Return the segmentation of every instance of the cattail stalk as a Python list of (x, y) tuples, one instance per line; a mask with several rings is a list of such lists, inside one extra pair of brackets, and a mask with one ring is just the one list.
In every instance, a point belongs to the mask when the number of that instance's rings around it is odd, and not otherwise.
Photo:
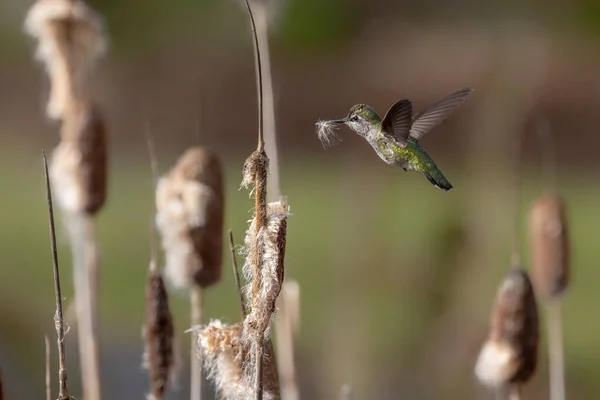
[(58, 265), (58, 256), (56, 244), (55, 226), (52, 199), (52, 192), (50, 186), (50, 182), (46, 157), (44, 152), (43, 156), (48, 209), (53, 269), (55, 298), (56, 300), (56, 313), (54, 319), (57, 336), (57, 341), (59, 365), (59, 389), (58, 400), (71, 400), (72, 398), (69, 394), (67, 386), (67, 371), (65, 365), (65, 351), (64, 336), (65, 338), (62, 298), (60, 282), (60, 277)]
[(296, 374), (294, 352), (295, 343), (299, 325), (299, 303), (300, 289), (297, 281), (288, 280), (284, 282), (281, 296), (279, 298), (279, 314), (275, 324), (277, 339), (277, 348), (279, 372), (281, 380), (282, 399), (287, 400), (299, 400), (298, 385), (296, 379)]
[(94, 104), (86, 96), (85, 83), (88, 72), (107, 47), (101, 18), (81, 0), (38, 0), (29, 10), (25, 23), (26, 31), (38, 40), (37, 58), (45, 65), (50, 79), (51, 89), (46, 111), (47, 115), (62, 122), (61, 141), (54, 153), (51, 171), (52, 182), (57, 195), (57, 201), (65, 216), (71, 238), (78, 334), (83, 392), (86, 400), (101, 400), (100, 387), (97, 323), (99, 265), (96, 245), (94, 216), (103, 205), (106, 198), (106, 140), (104, 124)]
[[(48, 336), (44, 334), (45, 344), (45, 382), (46, 396), (46, 400), (51, 400), (51, 380), (50, 357), (50, 345)], [(0, 399), (1, 400), (1, 394)]]
[(3, 379), (2, 371), (0, 368), (0, 400), (4, 400), (4, 396)]
[(231, 258), (235, 281), (241, 309), (241, 313), (242, 321), (247, 316), (246, 303), (244, 296), (240, 278), (239, 270), (236, 258), (234, 241), (233, 234), (232, 230), (229, 230), (229, 241)]
[(545, 301), (546, 305), (550, 378), (550, 400), (564, 400), (566, 396), (564, 364), (564, 355), (562, 327), (562, 297), (568, 286), (570, 270), (570, 252), (567, 215), (565, 201), (556, 193), (556, 161), (555, 146), (550, 124), (546, 119), (541, 118), (538, 122), (537, 133), (542, 145), (542, 174), (545, 181), (546, 193), (536, 200), (531, 210), (530, 225), (530, 236), (532, 252), (533, 276), (536, 289)]
[[(197, 340), (192, 336), (191, 340), (190, 363), (190, 372), (191, 376), (190, 389), (190, 400), (199, 400), (202, 396), (202, 360), (200, 355), (195, 350), (197, 346)], [(202, 324), (202, 302), (203, 292), (201, 288), (195, 286), (190, 289), (190, 301), (191, 319), (190, 317), (191, 326), (196, 326)]]

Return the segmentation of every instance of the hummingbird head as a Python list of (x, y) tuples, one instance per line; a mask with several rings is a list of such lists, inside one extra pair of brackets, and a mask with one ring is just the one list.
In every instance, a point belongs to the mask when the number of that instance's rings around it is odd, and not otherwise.
[(335, 124), (344, 124), (361, 136), (366, 137), (369, 131), (382, 122), (379, 117), (373, 109), (367, 105), (363, 104), (358, 104), (351, 108), (347, 116), (343, 119), (330, 121)]

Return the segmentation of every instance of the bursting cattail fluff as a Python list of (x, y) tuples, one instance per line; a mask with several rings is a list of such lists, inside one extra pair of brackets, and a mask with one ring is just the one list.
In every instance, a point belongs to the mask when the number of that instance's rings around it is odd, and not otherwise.
[(221, 277), (224, 201), (223, 178), (221, 164), (217, 155), (205, 149), (198, 147), (187, 150), (180, 158), (172, 171), (159, 180), (156, 191), (156, 204), (157, 208), (156, 223), (162, 236), (162, 245), (166, 254), (166, 275), (176, 288), (189, 288), (193, 285), (207, 287), (217, 282)]
[(535, 371), (537, 363), (537, 353), (539, 337), (539, 326), (537, 306), (532, 285), (526, 272), (521, 269), (514, 269), (505, 277), (498, 290), (492, 312), (489, 337), (480, 352), (475, 369), (475, 374), (482, 383), (488, 386), (497, 387), (515, 383), (524, 383), (528, 381)]
[(169, 384), (174, 378), (176, 369), (176, 362), (174, 340), (174, 327), (169, 305), (168, 294), (165, 287), (162, 276), (157, 270), (151, 268), (146, 288), (146, 319), (143, 331), (145, 349), (143, 365), (149, 372), (151, 392), (150, 398), (156, 400), (162, 399)]
[(84, 102), (76, 102), (68, 112), (69, 117), (65, 119), (61, 132), (61, 141), (54, 151), (50, 173), (55, 187), (56, 199), (63, 210), (70, 214), (82, 214), (94, 215), (101, 209), (105, 202), (107, 195), (107, 135), (103, 117), (95, 105)]
[(38, 0), (28, 12), (25, 23), (25, 31), (38, 40), (36, 56), (46, 67), (51, 83), (51, 92), (47, 107), (47, 113), (50, 118), (61, 119), (69, 106), (69, 102), (78, 97), (86, 73), (95, 62), (106, 50), (107, 44), (104, 34), (103, 22), (100, 16), (87, 6), (85, 2), (80, 0)]
[(336, 125), (329, 121), (320, 121), (316, 123), (317, 129), (317, 133), (318, 137), (322, 144), (324, 148), (331, 147), (341, 142), (341, 138), (340, 137), (335, 130), (336, 129)]
[(568, 227), (565, 204), (562, 198), (554, 194), (547, 194), (538, 199), (532, 207), (530, 218), (530, 239), (531, 243), (533, 280), (537, 292), (549, 299), (561, 295), (568, 285), (569, 277), (569, 252)]
[[(229, 400), (249, 398), (253, 391), (252, 386), (247, 384), (243, 379), (244, 363), (244, 350), (241, 342), (243, 328), (241, 323), (227, 325), (218, 320), (213, 320), (205, 327), (195, 327), (191, 329), (198, 337), (198, 350), (202, 357), (207, 374), (208, 379), (214, 381), (220, 399)], [(264, 366), (264, 399), (273, 400), (279, 399), (279, 391), (277, 371), (272, 342), (268, 339), (265, 345)]]
[[(246, 288), (246, 294), (251, 310), (244, 322), (245, 330), (252, 335), (262, 335), (268, 328), (275, 310), (275, 304), (283, 283), (284, 273), (284, 264), (286, 240), (287, 218), (289, 214), (289, 207), (284, 200), (267, 204), (267, 225), (257, 233), (255, 228), (256, 219), (252, 220), (245, 238), (246, 257), (243, 269), (245, 277), (249, 283)], [(258, 249), (262, 251), (259, 257), (261, 265), (259, 270), (252, 264), (255, 257), (254, 251)], [(260, 246), (253, 246), (257, 242)]]

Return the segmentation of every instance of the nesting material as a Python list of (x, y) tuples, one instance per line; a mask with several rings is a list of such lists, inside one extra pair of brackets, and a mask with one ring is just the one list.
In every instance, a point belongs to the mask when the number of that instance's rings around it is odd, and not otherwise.
[(107, 193), (107, 164), (108, 160), (107, 139), (107, 134), (103, 117), (95, 105), (84, 102), (78, 102), (70, 109), (62, 127), (61, 136), (61, 141), (54, 152), (50, 171), (57, 202), (63, 211), (69, 214), (81, 214), (94, 215), (100, 210), (106, 201)]
[(47, 107), (47, 113), (50, 118), (57, 119), (63, 118), (69, 107), (69, 103), (79, 96), (85, 76), (96, 61), (106, 50), (107, 42), (104, 33), (103, 21), (99, 15), (91, 9), (82, 0), (39, 0), (30, 8), (25, 21), (25, 31), (38, 40), (36, 56), (46, 67), (51, 83), (51, 90)]
[[(244, 356), (241, 341), (243, 328), (241, 323), (227, 325), (218, 320), (214, 320), (204, 327), (196, 327), (192, 329), (198, 339), (198, 349), (204, 361), (204, 365), (207, 372), (207, 377), (215, 383), (219, 397), (224, 400), (233, 400), (251, 398), (254, 390), (244, 379)], [(275, 400), (280, 398), (276, 362), (272, 344), (269, 339), (265, 344), (264, 367), (264, 399)]]
[(156, 201), (157, 209), (156, 222), (162, 237), (162, 245), (165, 251), (166, 261), (166, 276), (176, 288), (188, 289), (195, 285), (206, 287), (216, 283), (221, 276), (223, 236), (224, 196), (222, 167), (217, 155), (201, 147), (189, 149), (181, 156), (172, 170), (159, 180), (156, 192)]
[(548, 194), (539, 198), (533, 205), (530, 216), (530, 238), (532, 249), (532, 259), (533, 281), (537, 292), (548, 298), (554, 298), (560, 296), (567, 287), (569, 279), (569, 255), (570, 257), (568, 234), (568, 226), (565, 203), (561, 197), (555, 194)]
[(514, 383), (524, 383), (528, 381), (535, 371), (537, 363), (537, 353), (539, 337), (539, 326), (537, 306), (532, 285), (526, 272), (521, 269), (514, 269), (506, 277), (500, 285), (492, 312), (490, 331), (488, 338), (479, 355), (475, 369), (475, 374), (483, 384), (493, 387), (498, 387)]
[(320, 121), (316, 123), (318, 137), (322, 144), (324, 148), (335, 146), (341, 142), (341, 137), (337, 134), (336, 130), (336, 125), (329, 121)]
[(146, 319), (143, 331), (145, 346), (144, 360), (143, 364), (149, 373), (151, 391), (150, 398), (158, 400), (162, 399), (169, 384), (174, 379), (175, 371), (174, 327), (169, 305), (168, 295), (161, 274), (155, 270), (151, 270), (146, 287)]

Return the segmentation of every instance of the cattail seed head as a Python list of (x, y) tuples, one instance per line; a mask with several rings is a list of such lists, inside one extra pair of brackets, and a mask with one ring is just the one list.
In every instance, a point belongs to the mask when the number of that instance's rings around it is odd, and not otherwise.
[[(231, 400), (251, 397), (253, 390), (252, 385), (243, 379), (244, 375), (244, 351), (241, 342), (243, 328), (241, 323), (234, 324), (229, 326), (218, 320), (214, 320), (204, 327), (195, 327), (191, 329), (198, 337), (198, 351), (202, 356), (207, 373), (207, 377), (215, 383), (219, 398), (226, 400)], [(264, 364), (264, 399), (274, 400), (279, 399), (279, 390), (277, 370), (273, 347), (271, 341), (267, 340), (265, 345)]]
[(54, 151), (50, 174), (55, 187), (56, 199), (63, 210), (70, 214), (83, 214), (93, 215), (97, 213), (105, 203), (107, 195), (107, 162), (108, 157), (106, 128), (101, 114), (95, 105), (83, 102), (77, 102), (69, 111), (62, 127), (61, 136), (61, 141)]
[(161, 274), (155, 270), (151, 270), (146, 287), (146, 319), (144, 329), (145, 350), (144, 357), (144, 367), (148, 369), (150, 378), (151, 396), (157, 400), (163, 399), (166, 390), (175, 373), (174, 326), (169, 306), (168, 295)]
[(479, 380), (486, 385), (496, 387), (506, 385), (510, 383), (524, 383), (528, 381), (535, 371), (537, 363), (537, 353), (539, 337), (539, 326), (537, 306), (532, 285), (526, 272), (521, 269), (514, 269), (508, 274), (499, 287), (492, 313), (490, 331), (488, 338), (479, 355), (475, 369), (475, 373)]
[(548, 194), (539, 198), (532, 207), (530, 218), (530, 238), (532, 249), (532, 261), (533, 281), (537, 292), (547, 298), (559, 297), (567, 287), (569, 279), (569, 252), (568, 227), (565, 203), (562, 198), (554, 194)]
[(57, 119), (63, 118), (71, 102), (78, 97), (76, 93), (80, 92), (86, 73), (99, 57), (106, 51), (107, 43), (104, 34), (103, 23), (99, 15), (89, 8), (83, 0), (39, 0), (30, 8), (25, 21), (25, 31), (38, 40), (38, 47), (35, 56), (46, 66), (51, 82), (51, 92), (47, 107), (47, 113), (50, 118)]
[(331, 147), (341, 142), (341, 138), (340, 137), (335, 130), (337, 126), (330, 121), (320, 121), (316, 123), (317, 129), (317, 133), (318, 137), (322, 144), (324, 148)]
[(189, 288), (193, 285), (207, 287), (217, 282), (221, 276), (223, 237), (224, 199), (223, 176), (221, 164), (217, 155), (205, 149), (199, 147), (189, 149), (181, 156), (173, 169), (159, 181), (156, 191), (156, 201), (157, 209), (156, 222), (162, 237), (162, 244), (166, 254), (166, 274), (172, 284), (178, 288)]
[[(244, 273), (247, 280), (246, 294), (251, 310), (244, 322), (245, 334), (256, 337), (264, 334), (271, 322), (271, 318), (275, 311), (275, 304), (283, 283), (284, 275), (284, 264), (286, 240), (287, 220), (289, 213), (289, 205), (283, 200), (267, 204), (267, 225), (257, 233), (256, 228), (256, 217), (251, 223), (245, 238), (245, 247), (247, 252), (244, 267)], [(263, 250), (259, 258), (261, 267), (257, 268), (253, 263), (255, 256), (253, 252), (258, 248)], [(257, 241), (260, 246), (254, 246)]]

